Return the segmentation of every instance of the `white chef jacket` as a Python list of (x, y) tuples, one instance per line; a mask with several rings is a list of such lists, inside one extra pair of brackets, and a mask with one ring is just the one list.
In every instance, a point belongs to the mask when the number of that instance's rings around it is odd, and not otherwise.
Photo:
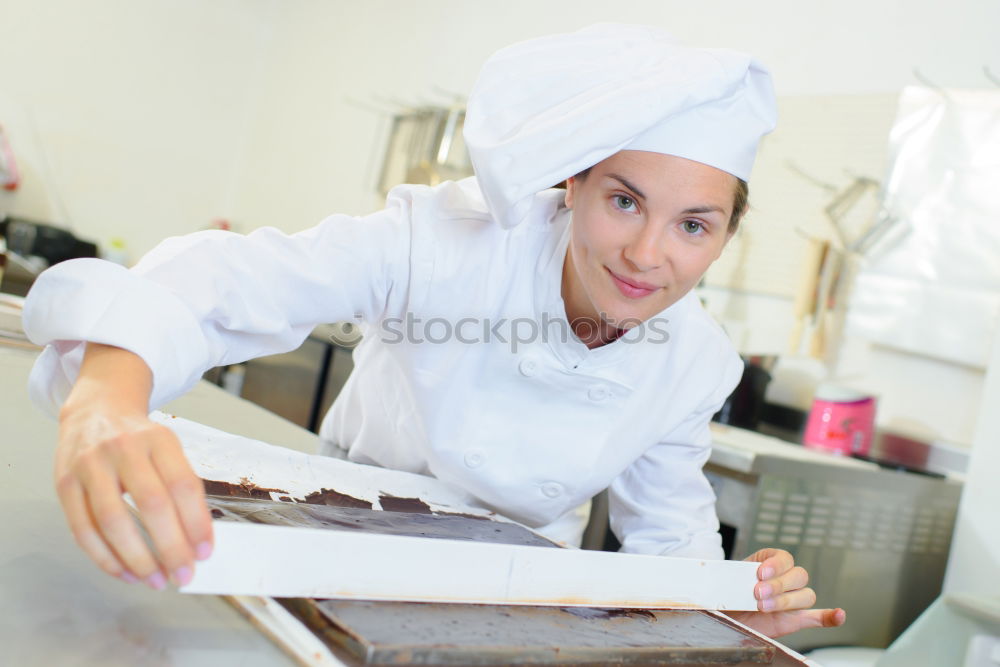
[(152, 408), (188, 391), (208, 368), (295, 349), (318, 323), (355, 320), (366, 334), (354, 353), (355, 369), (320, 429), (326, 446), (346, 449), (351, 460), (435, 476), (466, 490), (487, 506), (561, 540), (578, 541), (586, 518), (577, 508), (608, 487), (611, 526), (628, 552), (707, 558), (722, 558), (713, 493), (701, 470), (710, 452), (709, 420), (739, 380), (743, 365), (725, 335), (691, 293), (615, 342), (590, 350), (570, 333), (561, 296), (561, 277), (572, 217), (559, 190), (540, 192), (523, 224), (507, 230), (492, 220), (474, 177), (433, 187), (400, 185), (389, 194), (386, 209), (365, 217), (332, 216), (315, 227), (291, 236), (267, 227), (245, 236), (214, 230), (166, 240), (129, 271), (101, 260), (83, 259), (61, 263), (41, 275), (28, 298), (24, 318), (26, 332), (36, 343), (47, 344), (32, 372), (29, 389), (35, 402), (54, 415), (76, 378), (86, 340), (133, 350), (153, 370)]

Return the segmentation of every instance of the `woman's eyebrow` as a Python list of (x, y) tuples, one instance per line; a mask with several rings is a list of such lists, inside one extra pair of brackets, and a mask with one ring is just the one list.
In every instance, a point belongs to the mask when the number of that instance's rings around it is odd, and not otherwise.
[(717, 212), (725, 214), (726, 212), (723, 208), (716, 206), (701, 206), (699, 207), (689, 208), (682, 211), (682, 214), (699, 214), (706, 213)]
[(645, 194), (624, 178), (622, 176), (612, 173), (606, 175), (608, 177), (618, 181), (628, 189), (632, 191), (636, 194), (638, 198), (645, 200), (646, 199)]
[[(719, 206), (707, 205), (689, 208), (681, 212), (681, 215), (700, 214), (716, 212), (726, 214), (725, 210)], [(614, 173), (610, 173), (606, 176), (617, 181), (633, 192), (640, 199), (646, 200), (644, 193), (623, 177)]]

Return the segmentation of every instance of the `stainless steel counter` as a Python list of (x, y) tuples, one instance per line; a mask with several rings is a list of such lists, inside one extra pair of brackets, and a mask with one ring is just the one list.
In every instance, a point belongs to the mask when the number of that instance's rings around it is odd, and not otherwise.
[[(12, 665), (173, 665), (217, 667), (221, 665), (294, 665), (280, 650), (220, 598), (153, 591), (141, 585), (129, 585), (107, 577), (94, 566), (76, 546), (65, 524), (52, 484), (51, 470), (57, 425), (34, 409), (26, 393), (27, 376), (36, 352), (0, 345), (0, 423), (3, 429), (3, 445), (0, 451), (0, 494), (5, 510), (3, 537), (0, 546), (0, 663)], [(191, 393), (168, 406), (166, 410), (216, 427), (312, 453), (316, 449), (317, 436), (203, 381)]]

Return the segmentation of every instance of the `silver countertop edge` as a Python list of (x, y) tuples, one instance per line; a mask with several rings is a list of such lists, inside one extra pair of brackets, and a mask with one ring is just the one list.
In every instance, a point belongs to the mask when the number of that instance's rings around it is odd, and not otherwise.
[[(876, 463), (822, 452), (805, 448), (801, 445), (785, 441), (778, 438), (731, 426), (714, 423), (710, 426), (713, 440), (709, 464), (744, 474), (758, 474), (762, 460), (772, 460), (805, 465), (812, 464), (861, 471), (890, 471)], [(966, 475), (958, 470), (932, 470), (944, 475), (944, 479), (952, 482), (963, 483)]]

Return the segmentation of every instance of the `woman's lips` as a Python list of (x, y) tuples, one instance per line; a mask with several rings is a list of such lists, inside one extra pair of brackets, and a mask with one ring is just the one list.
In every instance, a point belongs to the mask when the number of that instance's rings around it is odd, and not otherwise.
[(609, 269), (607, 269), (619, 291), (628, 298), (635, 299), (644, 297), (659, 289), (657, 286), (642, 282), (630, 280), (620, 276)]

